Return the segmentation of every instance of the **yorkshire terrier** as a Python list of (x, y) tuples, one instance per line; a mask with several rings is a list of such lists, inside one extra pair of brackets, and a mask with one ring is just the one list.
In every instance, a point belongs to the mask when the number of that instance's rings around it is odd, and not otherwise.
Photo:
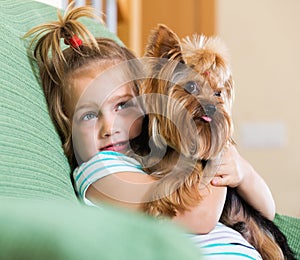
[[(142, 85), (142, 96), (144, 100), (145, 109), (148, 115), (149, 136), (156, 150), (150, 165), (146, 166), (159, 180), (153, 192), (152, 200), (145, 204), (145, 211), (152, 215), (173, 217), (178, 213), (197, 205), (201, 200), (199, 184), (210, 180), (209, 172), (213, 171), (212, 167), (216, 167), (226, 145), (234, 143), (232, 139), (233, 126), (231, 116), (231, 109), (234, 93), (232, 75), (225, 49), (220, 41), (216, 38), (209, 38), (202, 36), (196, 36), (180, 41), (177, 35), (164, 25), (159, 25), (150, 36), (145, 55), (148, 59), (147, 63), (149, 75)], [(222, 215), (220, 221), (240, 232), (260, 253), (264, 259), (295, 259), (284, 235), (272, 221), (268, 220), (241, 198), (235, 189), (228, 188), (227, 196)]]

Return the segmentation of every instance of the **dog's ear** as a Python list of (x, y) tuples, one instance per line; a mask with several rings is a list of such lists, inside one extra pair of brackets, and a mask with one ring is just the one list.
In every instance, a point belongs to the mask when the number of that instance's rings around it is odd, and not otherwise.
[(171, 30), (166, 26), (162, 24), (159, 24), (157, 28), (152, 31), (149, 37), (148, 42), (146, 46), (145, 57), (163, 58), (170, 59), (182, 60), (181, 52), (180, 41), (177, 35)]

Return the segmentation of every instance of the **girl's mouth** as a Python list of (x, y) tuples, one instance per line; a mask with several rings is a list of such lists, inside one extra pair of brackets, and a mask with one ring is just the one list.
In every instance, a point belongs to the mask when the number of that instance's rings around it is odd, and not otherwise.
[(100, 149), (100, 151), (112, 151), (119, 152), (127, 150), (128, 146), (128, 141), (123, 141), (125, 142), (122, 142), (111, 144)]

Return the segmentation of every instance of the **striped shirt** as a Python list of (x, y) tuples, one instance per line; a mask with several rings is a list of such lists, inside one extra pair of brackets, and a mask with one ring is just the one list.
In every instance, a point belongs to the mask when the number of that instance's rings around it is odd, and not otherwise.
[(240, 233), (220, 223), (218, 223), (214, 229), (208, 234), (200, 235), (188, 234), (188, 236), (201, 250), (203, 256), (203, 260), (255, 260), (262, 259), (261, 255), (258, 252), (253, 246), (248, 243)]
[(145, 174), (140, 163), (134, 159), (117, 152), (111, 151), (103, 151), (98, 153), (91, 159), (89, 161), (82, 164), (74, 170), (73, 175), (75, 183), (75, 188), (78, 194), (80, 199), (85, 203), (89, 205), (93, 205), (85, 196), (87, 190), (90, 185), (100, 179), (111, 174), (122, 172), (136, 172), (140, 173)]

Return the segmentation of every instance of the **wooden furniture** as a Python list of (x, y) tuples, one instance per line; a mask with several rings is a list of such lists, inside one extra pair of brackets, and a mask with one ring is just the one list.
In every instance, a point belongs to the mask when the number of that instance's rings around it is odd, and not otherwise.
[(182, 37), (196, 33), (202, 33), (206, 35), (213, 35), (215, 32), (215, 0), (135, 0), (118, 0), (118, 29), (117, 33), (123, 42), (138, 55), (142, 55), (150, 32), (158, 23), (162, 23), (174, 30), (179, 37)]

